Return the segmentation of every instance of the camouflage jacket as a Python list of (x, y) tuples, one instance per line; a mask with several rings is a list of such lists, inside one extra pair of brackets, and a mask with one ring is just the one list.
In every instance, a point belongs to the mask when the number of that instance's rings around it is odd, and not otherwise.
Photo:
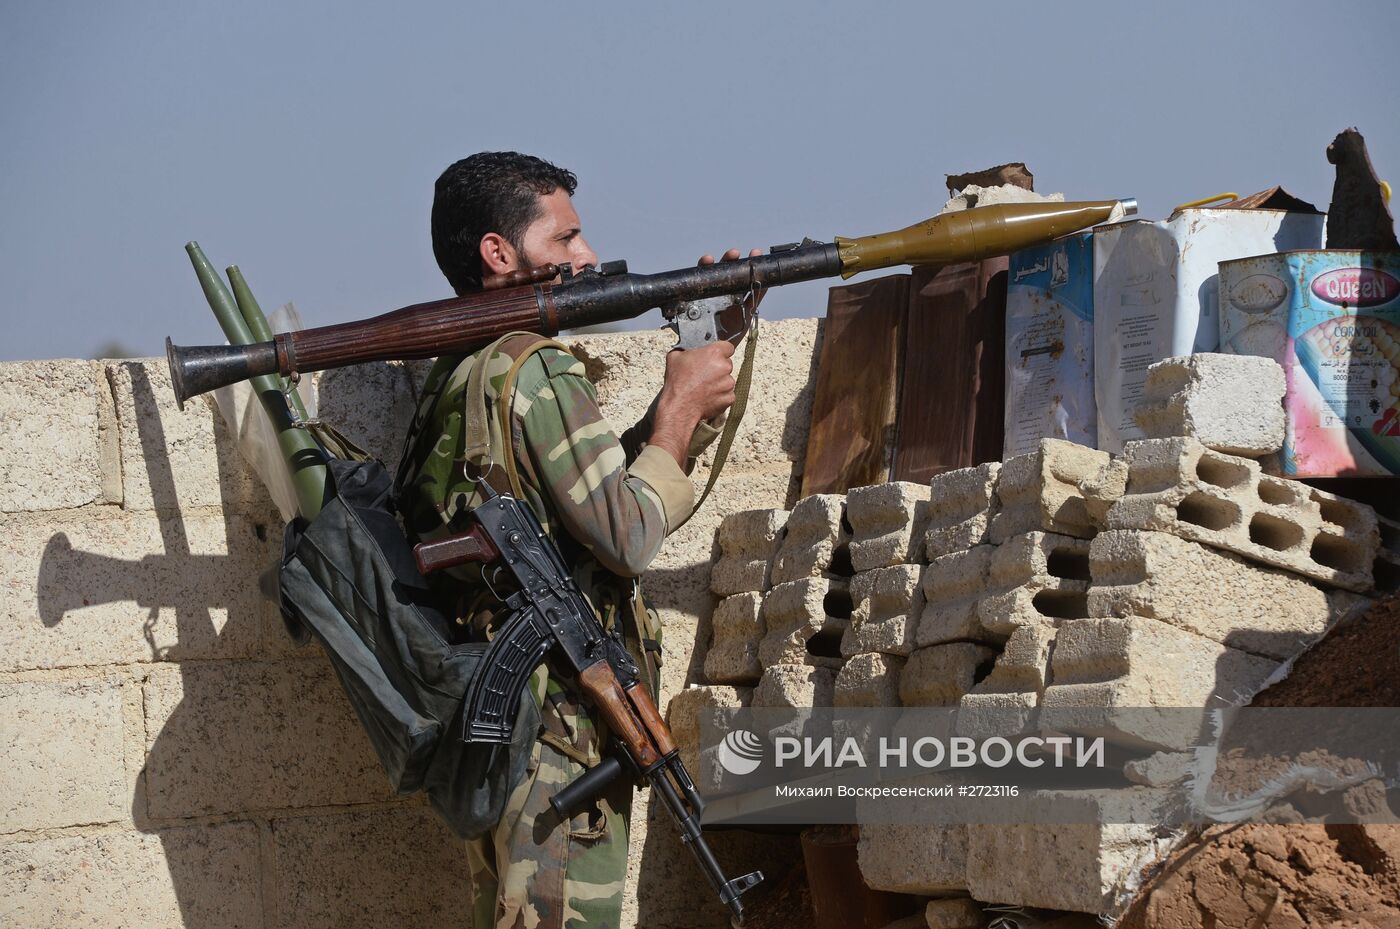
[[(688, 515), (694, 503), (694, 488), (688, 476), (664, 450), (644, 445), (651, 432), (651, 412), (619, 437), (598, 408), (595, 390), (578, 358), (556, 348), (545, 348), (528, 359), (517, 374), (509, 424), (522, 489), (528, 502), (575, 569), (575, 577), (604, 622), (609, 624), (634, 601), (635, 580), (655, 557), (666, 535)], [(439, 358), (426, 379), (398, 475), (399, 507), (410, 537), (427, 540), (462, 530), (463, 517), (478, 501), (476, 471), (465, 462), (468, 377), (481, 360), (480, 353)], [(469, 601), (456, 603), (459, 621), (489, 626), (495, 601), (475, 565), (467, 565), (436, 582), (445, 597), (466, 595)], [(493, 457), (503, 448), (498, 399), (507, 371), (536, 335), (507, 339), (488, 362), (485, 385)], [(704, 423), (693, 437), (690, 453), (696, 456), (718, 432)], [(498, 490), (506, 486), (499, 467), (487, 475)]]

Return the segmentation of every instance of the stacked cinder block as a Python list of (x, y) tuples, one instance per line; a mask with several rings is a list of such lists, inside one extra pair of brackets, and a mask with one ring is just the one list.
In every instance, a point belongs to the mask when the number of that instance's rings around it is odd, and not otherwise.
[(1281, 366), (1271, 358), (1241, 355), (1203, 353), (1169, 358), (1148, 367), (1143, 399), (1134, 417), (1148, 438), (1193, 437), (1214, 450), (1255, 459), (1279, 450), (1285, 441), (1285, 418), (1283, 403), (1287, 379)]
[(1130, 442), (1123, 451), (1129, 474), (1125, 493), (1107, 512), (1109, 528), (1162, 531), (1228, 551), (1338, 587), (1364, 593), (1373, 589), (1373, 565), (1378, 555), (1379, 532), (1372, 508), (1294, 481), (1263, 474), (1257, 461), (1211, 450), (1192, 437), (1178, 437)]
[(846, 497), (838, 494), (820, 494), (807, 497), (797, 503), (788, 517), (782, 539), (771, 568), (771, 583), (775, 585), (807, 577), (851, 576), (849, 544), (853, 534), (846, 518)]
[(850, 598), (844, 580), (810, 576), (774, 586), (762, 598), (762, 622), (765, 632), (758, 651), (762, 667), (769, 668), (778, 665), (799, 665), (835, 669), (841, 666), (840, 643), (850, 620)]
[(929, 516), (930, 486), (905, 482), (891, 482), (852, 489), (847, 496), (847, 517), (853, 530), (850, 552), (853, 570), (859, 572), (895, 565), (922, 561)]
[(788, 514), (786, 510), (767, 508), (735, 512), (723, 518), (716, 533), (721, 555), (711, 571), (711, 590), (722, 597), (713, 614), (713, 640), (705, 659), (705, 679), (714, 684), (755, 684), (763, 671), (758, 649), (765, 632), (760, 608), (763, 595), (769, 584), (769, 569), (774, 553), (782, 541)]
[(830, 705), (836, 669), (841, 666), (840, 641), (849, 623), (852, 610), (848, 585), (850, 529), (846, 519), (846, 500), (843, 495), (825, 494), (805, 498), (794, 507), (770, 568), (772, 588), (764, 595), (762, 610), (765, 635), (758, 649), (763, 672), (754, 700), (757, 706), (780, 707)]

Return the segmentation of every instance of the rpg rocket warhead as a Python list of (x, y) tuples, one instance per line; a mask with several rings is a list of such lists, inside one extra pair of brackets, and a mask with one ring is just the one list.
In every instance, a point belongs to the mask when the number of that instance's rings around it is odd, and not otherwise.
[(951, 264), (1007, 254), (1108, 221), (1121, 204), (1123, 217), (1137, 214), (1135, 199), (1002, 204), (943, 214), (897, 231), (856, 238), (836, 237), (843, 279), (858, 273), (898, 265)]

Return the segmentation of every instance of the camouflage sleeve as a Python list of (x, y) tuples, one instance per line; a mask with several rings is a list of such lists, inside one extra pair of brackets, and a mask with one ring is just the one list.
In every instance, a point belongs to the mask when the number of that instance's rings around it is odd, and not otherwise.
[(528, 456), (530, 465), (566, 530), (592, 553), (605, 568), (621, 576), (639, 576), (657, 554), (667, 533), (689, 514), (694, 502), (694, 485), (667, 452), (651, 446), (641, 450), (630, 464), (616, 433), (598, 408), (595, 389), (584, 375), (582, 363), (563, 353), (548, 352), (526, 364), (543, 364), (548, 376), (520, 380), (528, 389), (517, 393), (512, 405), (521, 456)]
[[(621, 435), (620, 441), (629, 464), (639, 455), (653, 431), (656, 407), (660, 395), (657, 396), (641, 419)], [(687, 461), (684, 473), (690, 474), (696, 460), (713, 442), (720, 435), (725, 416), (721, 415), (712, 423), (708, 421), (701, 421), (693, 432), (687, 452)]]

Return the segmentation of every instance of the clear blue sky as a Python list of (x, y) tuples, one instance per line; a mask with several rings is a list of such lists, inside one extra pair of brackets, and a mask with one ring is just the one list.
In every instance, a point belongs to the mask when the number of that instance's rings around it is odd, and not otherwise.
[[(703, 251), (883, 231), (933, 214), (945, 199), (944, 174), (1025, 160), (1043, 192), (1064, 191), (1071, 199), (1137, 195), (1147, 217), (1163, 216), (1175, 203), (1229, 189), (1243, 193), (1280, 183), (1325, 209), (1333, 180), (1323, 149), (1341, 128), (1359, 126), (1381, 176), (1400, 182), (1400, 70), (1395, 61), (1400, 5), (1393, 2), (1091, 3), (623, 3), (605, 4), (68, 2), (0, 3), (0, 360), (86, 356), (111, 339), (156, 355), (166, 334), (187, 345), (221, 341), (181, 247), (196, 238), (217, 266), (239, 263), (266, 308), (294, 299), (309, 326), (343, 321), (450, 294), (432, 259), (427, 226), (433, 179), (450, 161), (477, 150), (513, 148), (541, 155), (577, 171), (583, 229), (602, 259), (625, 258), (637, 272), (688, 265)], [(776, 290), (764, 305), (769, 317), (824, 314), (824, 283)]]

